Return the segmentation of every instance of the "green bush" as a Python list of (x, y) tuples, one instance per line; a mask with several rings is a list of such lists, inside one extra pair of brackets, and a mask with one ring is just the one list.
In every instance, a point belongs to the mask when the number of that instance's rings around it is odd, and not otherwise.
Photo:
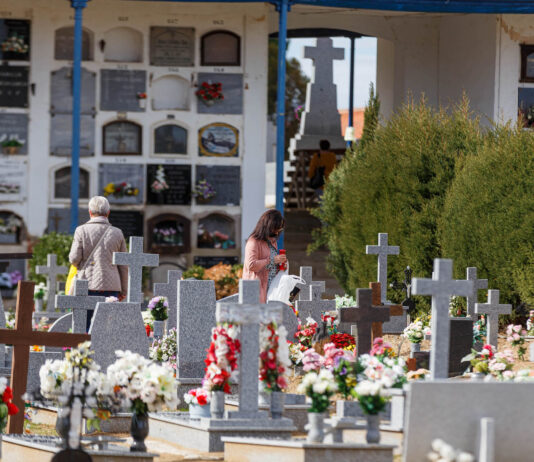
[[(45, 283), (46, 279), (45, 275), (37, 275), (34, 268), (38, 265), (47, 265), (47, 254), (57, 254), (57, 264), (69, 267), (70, 265), (68, 258), (73, 239), (72, 235), (53, 232), (50, 232), (39, 239), (33, 246), (33, 258), (29, 261), (30, 271), (30, 279), (38, 283), (42, 282)], [(59, 281), (66, 281), (66, 275), (61, 275), (57, 277)]]

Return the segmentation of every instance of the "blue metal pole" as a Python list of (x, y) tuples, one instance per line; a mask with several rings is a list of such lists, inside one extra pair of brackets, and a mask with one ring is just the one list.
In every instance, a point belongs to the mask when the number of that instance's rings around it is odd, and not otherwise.
[(83, 11), (89, 0), (71, 0), (71, 5), (74, 10), (74, 49), (72, 79), (73, 90), (72, 127), (71, 175), (71, 203), (70, 226), (70, 232), (73, 233), (78, 224), (79, 179), (80, 136), (81, 116), (81, 73), (82, 51), (82, 33)]
[[(287, 34), (287, 19), (289, 8), (289, 0), (279, 0), (276, 6), (279, 13), (278, 53), (277, 84), (277, 134), (276, 157), (276, 209), (284, 215), (284, 169), (285, 147), (285, 99), (286, 77), (286, 56)], [(279, 248), (283, 248), (284, 237), (282, 233), (279, 239), (278, 244)]]
[[(354, 99), (354, 78), (355, 56), (355, 37), (351, 37), (350, 58), (350, 66), (349, 89), (349, 98), (348, 121), (348, 127), (354, 127), (353, 113), (354, 111), (353, 105)], [(352, 141), (347, 141), (347, 148), (351, 148), (352, 144)]]

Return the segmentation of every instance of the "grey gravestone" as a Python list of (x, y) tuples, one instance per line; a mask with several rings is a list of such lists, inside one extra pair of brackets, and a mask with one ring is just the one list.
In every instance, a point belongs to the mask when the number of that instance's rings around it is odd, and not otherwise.
[(381, 300), (382, 304), (387, 304), (388, 271), (388, 267), (387, 263), (388, 255), (398, 255), (400, 251), (399, 246), (388, 246), (388, 233), (378, 233), (378, 245), (366, 245), (366, 254), (378, 255), (378, 268), (377, 273), (378, 281), (381, 285)]
[(133, 236), (144, 235), (144, 228), (143, 213), (135, 210), (113, 210), (109, 217), (110, 224), (120, 229), (123, 233), (126, 240)]
[(463, 358), (470, 353), (473, 347), (473, 321), (471, 318), (462, 317), (458, 318), (450, 318), (449, 358), (448, 365), (449, 377), (460, 375), (467, 369), (468, 363), (462, 362)]
[(357, 306), (353, 307), (340, 308), (339, 313), (339, 322), (340, 332), (350, 333), (347, 325), (354, 324), (357, 326), (357, 342), (356, 349), (358, 356), (365, 354), (370, 352), (372, 344), (372, 324), (378, 322), (385, 322), (389, 320), (390, 316), (390, 308), (382, 306), (373, 306), (372, 301), (372, 289), (360, 289), (356, 290)]
[(210, 84), (219, 83), (222, 85), (221, 91), (225, 99), (217, 102), (210, 107), (198, 100), (197, 103), (197, 111), (201, 114), (243, 114), (243, 74), (227, 74), (205, 73), (199, 72), (197, 80), (199, 88), (204, 81)]
[(11, 139), (15, 139), (24, 144), (19, 149), (18, 154), (28, 154), (28, 114), (20, 114), (0, 113), (0, 143)]
[(47, 254), (47, 266), (37, 265), (36, 268), (36, 273), (42, 275), (46, 275), (47, 280), (48, 298), (47, 311), (54, 311), (55, 306), (54, 306), (57, 287), (57, 277), (68, 273), (68, 268), (64, 266), (57, 266), (57, 255), (53, 254)]
[(310, 301), (312, 298), (312, 293), (310, 289), (312, 284), (320, 287), (322, 292), (326, 290), (324, 281), (313, 281), (312, 274), (312, 267), (307, 266), (303, 267), (300, 267), (300, 278), (305, 281), (305, 284), (298, 283), (297, 286), (300, 289), (298, 301)]
[(287, 332), (287, 339), (292, 342), (296, 341), (295, 340), (295, 334), (299, 328), (299, 323), (298, 319), (293, 310), (289, 305), (283, 304), (283, 316), (282, 325), (286, 328)]
[(24, 108), (28, 107), (29, 97), (29, 66), (16, 66), (0, 65), (0, 107), (15, 107)]
[[(48, 208), (48, 224), (47, 228), (48, 232), (69, 233), (70, 225), (70, 209), (66, 208)], [(79, 217), (78, 221), (78, 225), (81, 225), (89, 220), (89, 214), (87, 208), (78, 208), (78, 215)]]
[[(54, 60), (65, 60), (72, 61), (74, 52), (73, 48), (74, 40), (74, 29), (71, 25), (55, 30)], [(91, 45), (92, 45), (89, 31), (82, 29), (82, 61), (93, 60), (93, 55)]]
[(116, 360), (115, 350), (129, 350), (142, 356), (148, 359), (149, 342), (141, 313), (141, 308), (139, 303), (123, 303), (115, 302), (113, 303), (98, 303), (91, 324), (90, 331), (92, 348), (95, 352), (95, 360), (101, 367), (104, 370)]
[(446, 259), (434, 259), (434, 270), (432, 279), (413, 278), (413, 293), (417, 295), (432, 295), (431, 325), (432, 333), (432, 345), (430, 365), (430, 371), (432, 379), (448, 378), (450, 329), (449, 309), (450, 297), (453, 295), (466, 296), (473, 292), (473, 281), (452, 280), (452, 260)]
[[(409, 307), (402, 305), (403, 314), (399, 315), (391, 316), (389, 321), (383, 323), (382, 329), (384, 334), (402, 334), (404, 330), (408, 324), (408, 313)], [(389, 307), (391, 305), (388, 303), (383, 306)]]
[(492, 345), (496, 350), (498, 347), (498, 337), (499, 315), (508, 315), (512, 313), (512, 304), (499, 304), (500, 290), (488, 290), (488, 303), (476, 303), (474, 306), (474, 313), (486, 315), (486, 328), (487, 330), (486, 343)]
[(157, 26), (150, 27), (150, 65), (155, 66), (175, 67), (173, 66), (189, 67), (194, 66), (195, 46), (195, 32), (194, 28), (167, 27)]
[(53, 352), (55, 351), (43, 351), (37, 352), (32, 350), (29, 355), (27, 383), (26, 389), (28, 393), (32, 393), (38, 391), (40, 388), (40, 378), (39, 374), (40, 368), (44, 365), (47, 360), (59, 360), (63, 359), (63, 352), (61, 351)]
[[(73, 322), (73, 317), (72, 313), (66, 313), (55, 321), (49, 328), (48, 332), (60, 332), (65, 333), (69, 332), (72, 328)], [(63, 352), (63, 347), (45, 347), (45, 351), (59, 352)]]
[(475, 304), (478, 303), (478, 291), (484, 289), (488, 288), (488, 279), (477, 279), (477, 267), (468, 267), (467, 272), (466, 279), (472, 281), (473, 281), (473, 292), (467, 296), (467, 316), (472, 318), (476, 322), (478, 317), (476, 315)]
[(196, 181), (205, 180), (212, 185), (216, 192), (215, 196), (207, 202), (207, 205), (239, 205), (241, 196), (241, 187), (240, 166), (225, 166), (215, 165), (211, 166), (199, 165), (196, 169)]
[[(5, 158), (0, 158), (0, 202), (17, 201), (23, 201), (26, 197), (27, 188), (28, 166), (26, 161), (22, 162), (13, 159)], [(0, 124), (1, 122), (1, 113), (0, 115)]]
[[(111, 195), (107, 196), (108, 201), (113, 204), (142, 204), (144, 199), (144, 166), (141, 164), (119, 164), (101, 163), (98, 168), (99, 176), (98, 180), (99, 188), (99, 194), (104, 195), (104, 189), (109, 183), (113, 183), (119, 185), (123, 183), (128, 183), (133, 187), (138, 189), (138, 194), (133, 196), (119, 196)], [(110, 216), (113, 217), (115, 210)]]
[[(57, 114), (72, 114), (73, 101), (72, 94), (72, 67), (64, 67), (51, 73), (51, 104), (50, 111), (53, 116)], [(96, 99), (96, 73), (88, 71), (87, 69), (82, 68), (82, 78), (81, 113), (93, 115), (95, 113)]]
[(104, 111), (119, 111), (142, 112), (145, 110), (140, 107), (137, 95), (139, 93), (146, 93), (146, 71), (142, 70), (127, 70), (101, 69), (101, 88), (100, 109)]
[(105, 297), (88, 295), (88, 280), (74, 279), (73, 286), (74, 295), (60, 295), (56, 296), (56, 307), (64, 311), (66, 309), (71, 309), (73, 314), (72, 325), (72, 333), (85, 333), (87, 328), (87, 310), (94, 310), (98, 302), (105, 302)]
[(296, 308), (299, 314), (299, 318), (303, 320), (307, 319), (309, 317), (313, 318), (317, 323), (321, 324), (321, 316), (323, 312), (335, 310), (336, 308), (336, 304), (335, 300), (323, 300), (321, 296), (324, 289), (324, 284), (312, 282), (310, 287), (308, 289), (310, 293), (309, 298), (311, 300), (300, 300), (296, 301)]
[(167, 124), (157, 127), (154, 131), (154, 152), (158, 154), (187, 154), (187, 131), (186, 129), (175, 124)]
[(168, 308), (167, 331), (173, 328), (177, 328), (178, 295), (178, 281), (181, 280), (182, 275), (182, 271), (178, 270), (169, 270), (167, 274), (167, 283), (154, 283), (154, 296), (162, 296), (167, 298), (169, 307)]
[(131, 236), (129, 242), (129, 253), (119, 252), (113, 252), (113, 264), (128, 266), (128, 297), (127, 301), (131, 303), (143, 303), (142, 278), (143, 267), (157, 267), (159, 264), (159, 255), (143, 253), (143, 238)]
[[(72, 132), (72, 115), (68, 114), (56, 114), (50, 118), (50, 154), (57, 156), (71, 156)], [(95, 123), (95, 118), (91, 115), (81, 114), (80, 147), (80, 156), (94, 156)]]

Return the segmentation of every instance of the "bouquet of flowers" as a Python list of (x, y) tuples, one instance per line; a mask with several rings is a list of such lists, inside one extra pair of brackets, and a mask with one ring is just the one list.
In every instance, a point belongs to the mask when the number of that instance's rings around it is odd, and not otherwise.
[(420, 368), (420, 369), (413, 371), (409, 371), (407, 374), (407, 380), (410, 381), (421, 380), (425, 380), (430, 373), (430, 371), (426, 369)]
[(355, 387), (355, 394), (362, 410), (367, 415), (377, 415), (385, 409), (386, 404), (389, 399), (382, 383), (370, 381), (362, 381)]
[(344, 333), (335, 333), (330, 336), (330, 341), (338, 348), (351, 351), (355, 351), (356, 341), (352, 335)]
[(520, 360), (523, 361), (526, 352), (526, 348), (524, 347), (525, 339), (527, 332), (521, 325), (517, 325), (509, 324), (506, 329), (507, 341), (510, 342), (514, 347), (518, 346), (518, 355)]
[(240, 343), (238, 339), (238, 328), (230, 324), (221, 324), (212, 329), (212, 340), (205, 361), (206, 366), (203, 386), (210, 391), (223, 391), (228, 394), (231, 392), (230, 385), (230, 379), (237, 374), (238, 360), (238, 356), (240, 352)]
[(152, 333), (154, 328), (153, 326), (153, 322), (154, 320), (150, 312), (146, 311), (141, 311), (142, 315), (146, 333), (147, 333), (147, 337), (150, 337), (151, 331)]
[(176, 328), (172, 328), (167, 334), (160, 339), (155, 339), (152, 344), (149, 350), (149, 358), (155, 361), (166, 363), (176, 372), (177, 366), (177, 358), (176, 354), (177, 344), (177, 333)]
[(318, 371), (324, 366), (325, 358), (319, 354), (312, 348), (305, 351), (304, 352), (302, 360), (303, 370), (307, 372), (312, 371)]
[(514, 379), (517, 382), (530, 382), (534, 381), (534, 370), (528, 369), (522, 369), (517, 372)]
[(335, 295), (335, 299), (336, 305), (336, 309), (339, 310), (340, 308), (351, 307), (355, 307), (356, 305), (356, 300), (351, 296), (346, 294), (342, 296)]
[(297, 366), (301, 364), (304, 356), (304, 353), (301, 351), (300, 346), (298, 343), (292, 343), (288, 340), (287, 342), (289, 350), (289, 357), (292, 363)]
[(41, 300), (45, 299), (47, 294), (47, 288), (45, 284), (41, 282), (34, 288), (34, 299)]
[(20, 54), (24, 54), (28, 53), (29, 47), (25, 42), (23, 37), (20, 37), (16, 34), (11, 35), (13, 36), (7, 38), (1, 45), (2, 52), (6, 53), (7, 52)]
[(198, 181), (192, 191), (194, 197), (198, 199), (208, 200), (216, 196), (216, 192), (212, 185), (207, 181), (207, 180), (203, 179)]
[(183, 245), (183, 233), (177, 229), (176, 225), (172, 226), (154, 228), (153, 231), (154, 242), (158, 244)]
[(421, 343), (427, 330), (423, 324), (422, 320), (417, 319), (405, 328), (403, 333), (403, 337), (407, 339), (412, 343)]
[(481, 315), (480, 319), (475, 322), (473, 326), (473, 344), (477, 343), (478, 342), (482, 342), (482, 339), (486, 337), (487, 333), (486, 328), (486, 319), (485, 315)]
[(357, 376), (362, 372), (361, 367), (355, 356), (346, 353), (336, 359), (334, 366), (332, 370), (334, 376), (338, 387), (339, 393), (341, 393), (346, 400), (351, 396), (354, 396), (354, 389), (357, 383)]
[(475, 458), (472, 454), (456, 449), (452, 446), (440, 439), (434, 439), (431, 444), (432, 451), (427, 454), (427, 460), (432, 461), (455, 462), (475, 462)]
[(312, 339), (316, 332), (318, 325), (316, 321), (312, 318), (308, 317), (304, 326), (300, 325), (298, 330), (295, 334), (295, 338), (297, 338), (299, 343), (301, 346), (301, 351), (305, 351), (310, 348), (311, 348), (312, 344)]
[(151, 299), (148, 305), (148, 310), (151, 314), (153, 319), (156, 321), (163, 321), (167, 319), (168, 315), (167, 311), (169, 305), (166, 297), (160, 296), (156, 296)]
[(202, 406), (209, 404), (211, 399), (209, 392), (203, 388), (195, 388), (197, 389), (192, 389), (188, 391), (188, 392), (184, 394), (184, 400), (188, 405), (193, 404), (197, 405)]
[(16, 234), (22, 225), (22, 221), (14, 215), (10, 215), (7, 219), (0, 218), (0, 234)]
[(155, 180), (151, 183), (151, 191), (154, 193), (159, 194), (164, 191), (170, 189), (166, 181), (165, 171), (163, 166), (159, 165), (156, 172), (155, 176)]
[(329, 399), (337, 392), (337, 385), (331, 371), (322, 369), (319, 373), (313, 371), (306, 374), (298, 388), (298, 392), (306, 394), (311, 399), (312, 403), (308, 411), (308, 412), (321, 413), (325, 412), (328, 408), (329, 404)]
[(462, 362), (470, 362), (473, 372), (480, 373), (487, 375), (490, 371), (489, 368), (489, 364), (490, 360), (494, 357), (493, 347), (487, 343), (480, 352), (475, 351), (477, 350), (472, 349), (470, 354), (462, 358)]
[(126, 182), (122, 182), (120, 183), (108, 183), (103, 189), (104, 196), (108, 197), (109, 196), (113, 196), (117, 198), (128, 197), (133, 197), (139, 195), (139, 189), (135, 187), (130, 183)]
[(383, 340), (382, 338), (378, 337), (373, 341), (373, 345), (369, 355), (373, 356), (377, 356), (381, 360), (386, 357), (395, 357), (395, 354), (391, 345)]
[(492, 375), (498, 379), (503, 380), (507, 380), (512, 379), (514, 375), (512, 370), (514, 363), (514, 356), (512, 350), (507, 349), (502, 352), (496, 352), (488, 362), (488, 370)]
[(368, 381), (381, 383), (384, 388), (401, 388), (407, 381), (406, 374), (407, 370), (405, 362), (402, 358), (397, 358), (385, 356), (381, 356), (361, 355), (358, 359), (358, 371), (362, 371), (358, 373), (358, 382), (363, 381)]
[(275, 322), (260, 327), (260, 380), (262, 383), (264, 391), (271, 392), (278, 392), (287, 387), (286, 369), (291, 363), (289, 357), (289, 351), (286, 340), (287, 332), (284, 326), (277, 326)]
[(531, 310), (529, 313), (529, 317), (526, 324), (527, 328), (527, 332), (529, 336), (534, 336), (534, 310)]
[(7, 424), (8, 416), (14, 415), (18, 413), (19, 411), (18, 407), (12, 403), (13, 394), (11, 388), (7, 384), (7, 377), (0, 377), (0, 394), (2, 398), (0, 404), (0, 433), (4, 433)]
[(215, 83), (201, 82), (200, 89), (195, 92), (196, 97), (204, 102), (213, 102), (221, 100), (224, 100), (224, 96), (222, 92), (222, 83)]
[(336, 310), (332, 311), (330, 311), (322, 313), (321, 318), (322, 322), (326, 324), (328, 331), (329, 334), (334, 335), (332, 334), (337, 334), (337, 330), (339, 322), (338, 319), (339, 312)]

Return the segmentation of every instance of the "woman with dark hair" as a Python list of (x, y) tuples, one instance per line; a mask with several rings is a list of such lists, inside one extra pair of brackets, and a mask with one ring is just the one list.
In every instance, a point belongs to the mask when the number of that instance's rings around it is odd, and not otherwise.
[(287, 263), (287, 259), (286, 255), (278, 255), (277, 240), (285, 226), (285, 220), (279, 211), (272, 209), (263, 213), (258, 222), (254, 230), (248, 239), (246, 244), (245, 253), (243, 275), (243, 279), (258, 279), (260, 282), (260, 303), (265, 303), (269, 287), (271, 282), (279, 271), (279, 265)]

